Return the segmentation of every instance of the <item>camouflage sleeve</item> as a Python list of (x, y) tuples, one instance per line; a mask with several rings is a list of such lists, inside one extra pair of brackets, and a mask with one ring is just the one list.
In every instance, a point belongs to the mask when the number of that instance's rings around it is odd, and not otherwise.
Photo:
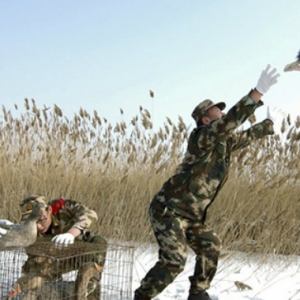
[(197, 141), (197, 145), (201, 150), (201, 148), (208, 149), (214, 147), (215, 144), (221, 141), (227, 139), (228, 135), (232, 135), (234, 130), (235, 130), (242, 124), (246, 121), (249, 116), (253, 114), (256, 108), (264, 104), (261, 100), (257, 103), (250, 98), (249, 94), (245, 96), (235, 105), (228, 111), (228, 113), (221, 118), (216, 120), (212, 122), (208, 125), (199, 127), (195, 136), (195, 140)]
[(261, 138), (267, 135), (271, 135), (274, 134), (273, 122), (271, 120), (267, 119), (257, 124), (246, 130), (234, 135), (233, 138), (233, 146), (232, 150), (234, 151), (238, 149), (243, 148), (247, 146), (253, 141)]
[(96, 212), (95, 211), (90, 209), (86, 206), (79, 202), (72, 200), (66, 200), (64, 210), (65, 208), (66, 213), (68, 213), (73, 216), (72, 217), (74, 221), (73, 227), (83, 228), (85, 230), (90, 230), (94, 227), (98, 220), (98, 216)]

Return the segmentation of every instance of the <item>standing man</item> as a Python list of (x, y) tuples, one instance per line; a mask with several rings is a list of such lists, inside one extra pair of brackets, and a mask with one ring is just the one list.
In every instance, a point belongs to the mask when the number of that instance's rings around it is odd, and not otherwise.
[(278, 76), (276, 68), (270, 71), (271, 66), (269, 64), (261, 75), (255, 88), (245, 96), (225, 114), (221, 111), (226, 107), (224, 102), (214, 103), (210, 100), (205, 100), (196, 107), (192, 114), (197, 126), (190, 135), (185, 157), (173, 176), (166, 181), (159, 192), (154, 196), (149, 209), (151, 224), (159, 246), (159, 260), (141, 282), (141, 286), (136, 290), (134, 300), (150, 300), (163, 291), (176, 277), (184, 268), (187, 257), (187, 245), (196, 253), (196, 260), (194, 274), (190, 278), (190, 287), (188, 300), (212, 300), (206, 291), (210, 286), (210, 284), (216, 273), (219, 254), (221, 249), (221, 241), (214, 231), (205, 222), (208, 208), (216, 198), (218, 193), (226, 181), (230, 165), (232, 152), (248, 145), (253, 141), (274, 133), (272, 120), (269, 114), (267, 119), (253, 126), (247, 130), (235, 133), (236, 129), (248, 119), (263, 103), (260, 99), (277, 81)]

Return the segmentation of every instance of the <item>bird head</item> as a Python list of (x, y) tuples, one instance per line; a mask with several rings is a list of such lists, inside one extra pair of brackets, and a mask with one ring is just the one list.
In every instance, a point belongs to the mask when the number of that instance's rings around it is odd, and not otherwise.
[(35, 214), (40, 211), (41, 208), (47, 209), (47, 208), (49, 205), (48, 201), (46, 200), (44, 196), (36, 195), (32, 195), (28, 197), (20, 202), (20, 204), (19, 204), (22, 216), (22, 221), (25, 221), (31, 213), (34, 213)]
[(286, 65), (284, 69), (285, 72), (294, 71), (300, 71), (300, 52), (299, 50), (297, 57), (296, 56), (297, 60), (291, 63)]
[(103, 267), (94, 262), (87, 262), (79, 268), (77, 276), (75, 283), (75, 293), (76, 295), (75, 300), (87, 299), (86, 297), (93, 291), (95, 287), (94, 285), (95, 281), (90, 279), (94, 278), (97, 281), (99, 281), (101, 277), (100, 273), (103, 271)]
[(27, 275), (23, 275), (16, 281), (11, 292), (8, 295), (7, 299), (11, 299), (16, 296), (22, 293), (23, 292), (27, 292), (35, 289), (42, 286), (43, 282), (43, 278), (40, 276)]

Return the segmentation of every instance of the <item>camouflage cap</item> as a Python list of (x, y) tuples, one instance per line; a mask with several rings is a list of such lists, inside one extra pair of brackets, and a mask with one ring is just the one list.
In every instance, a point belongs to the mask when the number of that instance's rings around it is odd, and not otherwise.
[(210, 108), (214, 106), (216, 106), (221, 110), (223, 110), (226, 106), (227, 105), (223, 102), (213, 103), (213, 101), (206, 99), (196, 106), (191, 116), (193, 117), (197, 124), (199, 122), (208, 110)]
[(26, 218), (31, 212), (34, 206), (35, 202), (37, 202), (44, 203), (46, 208), (50, 205), (49, 204), (45, 197), (40, 195), (32, 195), (22, 200), (19, 204), (21, 212), (22, 218), (22, 220), (26, 219)]

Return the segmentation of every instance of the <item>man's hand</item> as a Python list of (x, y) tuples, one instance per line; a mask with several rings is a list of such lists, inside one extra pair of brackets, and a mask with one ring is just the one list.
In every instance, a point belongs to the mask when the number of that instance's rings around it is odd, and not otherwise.
[(60, 234), (55, 236), (51, 241), (58, 244), (65, 244), (63, 245), (73, 244), (75, 239), (74, 235), (70, 233), (63, 233), (65, 234)]
[(270, 88), (270, 87), (276, 83), (277, 83), (277, 78), (281, 75), (277, 73), (277, 69), (275, 68), (274, 68), (270, 71), (271, 66), (272, 65), (268, 64), (265, 70), (263, 70), (256, 86), (256, 90), (261, 94), (265, 94)]
[(269, 105), (267, 108), (267, 119), (270, 119), (273, 123), (274, 125), (275, 123), (279, 118), (280, 120), (281, 121), (288, 116), (287, 115), (284, 111), (281, 111), (283, 110), (277, 108), (270, 110)]
[(270, 111), (269, 105), (267, 108), (267, 119), (270, 119), (273, 123), (274, 125), (275, 121), (275, 117), (273, 116), (272, 115)]

